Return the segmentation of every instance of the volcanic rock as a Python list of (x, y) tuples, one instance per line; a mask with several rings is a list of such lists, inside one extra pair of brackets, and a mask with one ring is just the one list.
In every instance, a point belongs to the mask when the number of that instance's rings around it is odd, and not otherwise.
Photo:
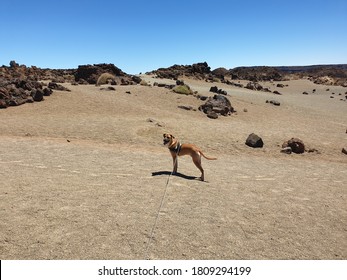
[(297, 138), (291, 138), (290, 140), (286, 141), (282, 144), (282, 147), (283, 149), (289, 147), (291, 148), (293, 153), (295, 153), (300, 154), (305, 152), (305, 146), (302, 140), (301, 140)]
[(11, 62), (9, 63), (11, 68), (19, 67), (19, 65), (20, 64), (16, 63), (16, 61), (12, 60), (13, 61), (9, 61)]
[(48, 88), (44, 88), (43, 90), (44, 96), (50, 96), (53, 92), (53, 90), (52, 89), (47, 87)]
[(194, 110), (195, 111), (193, 107), (189, 105), (178, 105), (178, 108), (189, 111), (192, 110)]
[(213, 96), (213, 98), (209, 97), (205, 104), (199, 106), (199, 110), (204, 112), (206, 114), (211, 118), (216, 118), (216, 116), (221, 115), (226, 116), (231, 115), (231, 113), (235, 112), (234, 108), (232, 107), (230, 102), (228, 98), (222, 95), (217, 94)]
[(71, 91), (71, 90), (61, 85), (54, 82), (50, 82), (48, 85), (48, 88), (51, 89), (62, 91)]
[(280, 106), (280, 102), (279, 102), (275, 100), (266, 100), (266, 103), (268, 103), (272, 104), (276, 106)]
[(227, 92), (224, 90), (220, 89), (216, 86), (213, 86), (210, 88), (210, 92), (221, 94), (223, 95), (227, 95)]
[(214, 93), (218, 93), (218, 87), (216, 86), (212, 86), (209, 91)]
[(245, 87), (245, 88), (253, 90), (259, 91), (263, 90), (263, 85), (262, 87), (259, 83), (255, 82), (249, 82)]
[(208, 111), (207, 113), (207, 117), (213, 119), (217, 119), (218, 118), (218, 114), (214, 111)]
[(204, 79), (208, 77), (211, 73), (211, 72), (210, 68), (206, 62), (202, 62), (204, 63), (198, 63), (190, 65), (174, 65), (170, 67), (166, 68), (160, 68), (156, 70), (149, 72), (145, 74), (151, 75), (155, 75), (159, 78), (173, 79), (175, 80), (179, 79), (179, 77), (183, 76), (200, 79)]
[(255, 148), (262, 148), (264, 144), (262, 138), (257, 135), (253, 133), (251, 133), (246, 140), (245, 144), (250, 147)]
[(106, 73), (113, 74), (117, 79), (117, 84), (121, 84), (126, 85), (136, 84), (141, 82), (141, 78), (134, 76), (129, 75), (124, 72), (113, 64), (96, 64), (92, 65), (80, 65), (77, 70), (75, 74), (75, 81), (79, 83), (80, 81), (84, 82), (85, 81), (90, 84), (96, 84), (98, 79), (102, 73)]
[(0, 67), (0, 107), (5, 108), (9, 106), (17, 106), (28, 102), (41, 101), (43, 100), (43, 96), (49, 96), (52, 92), (52, 90), (44, 87), (43, 83), (39, 82), (39, 80), (47, 80), (72, 81), (74, 73), (74, 70), (63, 70), (41, 69), (35, 66), (27, 67), (24, 65), (20, 65), (14, 61), (10, 61), (10, 67), (4, 66)]
[(219, 68), (218, 68), (212, 71), (212, 74), (216, 77), (222, 80), (224, 80), (224, 77), (228, 75), (230, 76), (229, 72), (230, 71), (225, 68), (221, 67)]
[(1, 99), (0, 100), (0, 109), (3, 109), (8, 107), (8, 105), (5, 100)]
[(263, 66), (265, 67), (238, 67), (230, 70), (230, 73), (233, 79), (238, 79), (254, 81), (254, 82), (261, 81), (268, 81), (272, 80), (276, 81), (280, 81), (284, 78), (282, 74), (279, 70), (274, 67), (267, 67)]
[(41, 89), (34, 89), (31, 91), (31, 95), (34, 101), (39, 102), (43, 101), (44, 99), (44, 91)]

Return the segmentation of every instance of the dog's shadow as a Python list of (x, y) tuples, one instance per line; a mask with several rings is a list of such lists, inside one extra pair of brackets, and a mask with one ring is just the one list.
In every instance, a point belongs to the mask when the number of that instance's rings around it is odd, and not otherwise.
[(178, 172), (172, 174), (172, 172), (168, 171), (159, 171), (157, 172), (152, 172), (152, 176), (156, 176), (167, 175), (177, 176), (183, 178), (187, 180), (195, 180), (200, 179), (199, 177), (191, 176), (186, 175)]

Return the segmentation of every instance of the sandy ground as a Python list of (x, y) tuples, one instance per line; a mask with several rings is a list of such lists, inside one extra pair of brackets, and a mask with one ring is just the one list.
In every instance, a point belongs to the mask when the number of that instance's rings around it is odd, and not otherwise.
[[(116, 91), (101, 91), (99, 87), (67, 85), (73, 92), (55, 92), (43, 102), (0, 110), (0, 217), (0, 259), (143, 259), (147, 257), (154, 259), (347, 259), (347, 156), (341, 153), (342, 147), (347, 146), (347, 102), (340, 101), (347, 89), (317, 85), (303, 80), (283, 82), (287, 87), (278, 89), (271, 82), (262, 84), (282, 92), (281, 96), (218, 84), (213, 84), (227, 91), (237, 114), (212, 120), (199, 111), (180, 110), (177, 105), (188, 105), (198, 108), (203, 102), (194, 97), (175, 94), (164, 88), (137, 86), (116, 86)], [(179, 175), (170, 177), (165, 199), (147, 256), (145, 252), (172, 167), (172, 161), (167, 148), (162, 145), (163, 132), (170, 132), (182, 141), (196, 144), (209, 156), (219, 157), (217, 161), (203, 160), (206, 183), (198, 180), (199, 172), (188, 157), (179, 158)], [(302, 155), (286, 155), (279, 152), (283, 142), (292, 137), (301, 138), (308, 147), (317, 149), (320, 153), (306, 153)], [(243, 143), (252, 131), (262, 137), (265, 144), (264, 149), (251, 149)], [(199, 81), (185, 80), (189, 85), (203, 95), (213, 95), (208, 91), (212, 84)], [(276, 99), (282, 103), (279, 107), (264, 103), (268, 99)], [(151, 84), (154, 78), (145, 77)]]

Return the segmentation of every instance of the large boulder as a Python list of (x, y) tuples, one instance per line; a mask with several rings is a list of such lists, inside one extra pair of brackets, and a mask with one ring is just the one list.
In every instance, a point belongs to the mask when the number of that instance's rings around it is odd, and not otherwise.
[(17, 61), (12, 60), (13, 61), (9, 61), (11, 62), (9, 63), (11, 68), (14, 68), (19, 67), (19, 64), (15, 62)]
[(48, 85), (48, 88), (52, 90), (67, 91), (71, 91), (71, 90), (61, 85), (54, 82), (50, 82)]
[(44, 99), (44, 91), (41, 89), (34, 89), (31, 91), (31, 95), (34, 101), (39, 102), (43, 101)]
[(216, 86), (212, 86), (210, 89), (210, 93), (211, 92), (220, 94), (227, 95), (227, 92), (224, 90), (220, 89)]
[(216, 86), (212, 86), (209, 91), (214, 93), (218, 93), (218, 87)]
[(217, 94), (212, 97), (214, 98), (209, 97), (205, 104), (201, 105), (199, 108), (199, 110), (204, 112), (208, 117), (213, 118), (217, 118), (219, 114), (220, 115), (226, 116), (230, 115), (235, 111), (227, 97), (223, 95), (221, 95)]
[(0, 109), (3, 109), (8, 107), (8, 106), (7, 102), (3, 99), (0, 99)]
[(249, 82), (245, 87), (245, 88), (253, 90), (259, 91), (263, 90), (263, 85), (262, 87), (259, 83), (255, 82)]

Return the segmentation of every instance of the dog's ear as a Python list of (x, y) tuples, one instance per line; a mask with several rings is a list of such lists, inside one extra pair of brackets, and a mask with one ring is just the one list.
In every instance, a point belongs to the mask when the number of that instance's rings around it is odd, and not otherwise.
[(164, 133), (163, 136), (163, 138), (167, 138), (174, 139), (175, 138), (172, 134)]

